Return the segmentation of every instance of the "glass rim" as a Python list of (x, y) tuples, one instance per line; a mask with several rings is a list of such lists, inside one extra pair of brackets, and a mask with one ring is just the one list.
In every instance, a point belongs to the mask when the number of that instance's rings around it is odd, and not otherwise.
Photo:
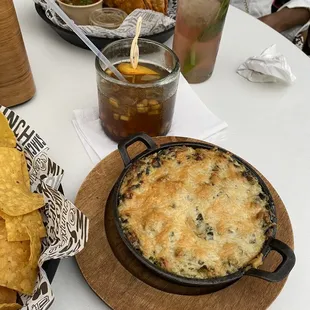
[[(175, 60), (175, 65), (171, 72), (165, 77), (153, 82), (141, 84), (135, 84), (127, 82), (124, 82), (112, 77), (105, 72), (102, 68), (100, 64), (100, 60), (98, 56), (96, 57), (95, 64), (97, 72), (106, 80), (112, 83), (122, 86), (129, 86), (135, 88), (147, 88), (159, 86), (162, 86), (171, 82), (175, 80), (178, 76), (180, 72), (180, 65), (178, 57), (172, 49), (163, 44), (149, 39), (139, 38), (137, 42), (142, 42), (157, 46), (165, 50), (170, 53)], [(127, 38), (118, 40), (117, 40), (107, 45), (102, 51), (103, 55), (108, 48), (112, 48), (116, 45), (125, 42), (132, 41), (132, 38)]]
[[(112, 8), (108, 7), (110, 8), (103, 8), (97, 9), (91, 13), (89, 18), (92, 23), (97, 26), (105, 26), (109, 27), (120, 26), (128, 15), (123, 11), (117, 8)], [(119, 17), (119, 21), (117, 22), (101, 22), (96, 19), (100, 13), (104, 14), (105, 13), (114, 13)]]

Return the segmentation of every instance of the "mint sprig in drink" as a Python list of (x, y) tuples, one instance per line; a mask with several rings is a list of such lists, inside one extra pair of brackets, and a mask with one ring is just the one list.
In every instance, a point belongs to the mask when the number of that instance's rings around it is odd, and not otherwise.
[(179, 58), (181, 66), (181, 70), (186, 79), (191, 83), (199, 83), (208, 79), (212, 74), (216, 59), (221, 38), (227, 12), (229, 5), (229, 0), (178, 0), (178, 9), (173, 48)]

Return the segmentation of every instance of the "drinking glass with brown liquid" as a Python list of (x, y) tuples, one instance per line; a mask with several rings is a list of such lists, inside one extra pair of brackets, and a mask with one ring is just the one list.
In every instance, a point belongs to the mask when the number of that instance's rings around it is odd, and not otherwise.
[(140, 51), (138, 68), (134, 69), (131, 65), (130, 60), (130, 51), (132, 39), (124, 39), (112, 43), (105, 48), (102, 52), (121, 73), (125, 78), (127, 82), (123, 82), (115, 78), (115, 77), (109, 69), (105, 68), (98, 58), (96, 59), (97, 79), (99, 102), (100, 121), (105, 132), (113, 141), (118, 141), (130, 135), (140, 132), (144, 132), (151, 136), (166, 135), (170, 130), (172, 121), (180, 70), (178, 58), (171, 49), (159, 43), (150, 40), (142, 39), (138, 40), (139, 51)]

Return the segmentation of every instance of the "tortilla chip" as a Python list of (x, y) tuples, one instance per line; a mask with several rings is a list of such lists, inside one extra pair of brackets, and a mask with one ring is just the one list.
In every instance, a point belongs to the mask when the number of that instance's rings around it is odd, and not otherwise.
[(30, 180), (29, 173), (27, 168), (27, 164), (24, 153), (22, 152), (20, 152), (21, 156), (21, 166), (23, 178), (24, 185), (30, 190)]
[(0, 112), (0, 146), (3, 147), (15, 148), (16, 146), (16, 138), (13, 132), (9, 126), (9, 124), (6, 118), (3, 114), (4, 113)]
[(38, 270), (37, 265), (41, 249), (41, 243), (40, 238), (34, 235), (34, 233), (30, 233), (30, 241), (14, 242), (8, 242), (6, 239), (6, 232), (4, 220), (0, 220), (0, 285), (17, 291), (28, 295), (32, 294), (36, 281)]
[(44, 198), (42, 195), (33, 193), (29, 191), (25, 191), (25, 190), (17, 186), (13, 187), (9, 184), (2, 185), (2, 181), (0, 179), (0, 186), (5, 187), (0, 189), (0, 210), (6, 214), (12, 216), (18, 216), (27, 214), (39, 209), (44, 206)]
[(16, 301), (17, 294), (16, 291), (9, 289), (5, 287), (0, 286), (0, 305), (4, 303), (15, 303)]
[(22, 156), (23, 154), (16, 149), (12, 148), (2, 147), (0, 147), (0, 164), (1, 162), (0, 177), (1, 181), (0, 186), (8, 182), (13, 183), (17, 185), (25, 186), (25, 178), (23, 169), (22, 165)]
[[(27, 232), (31, 231), (40, 238), (46, 237), (46, 230), (42, 218), (41, 213), (37, 210), (25, 215), (14, 217), (8, 215), (4, 215), (5, 223), (7, 234), (7, 239), (9, 242), (18, 241), (23, 241), (30, 240), (29, 233)], [(1, 212), (0, 215), (1, 217)]]
[(35, 268), (36, 272), (38, 268), (37, 267), (41, 252), (41, 240), (35, 231), (28, 231), (28, 232), (30, 239), (30, 252), (31, 254), (29, 260), (29, 265), (33, 271)]
[(14, 304), (3, 304), (1, 305), (0, 303), (0, 310), (17, 310), (22, 308), (22, 306), (16, 303), (12, 303)]
[(26, 162), (23, 154), (16, 149), (12, 149), (0, 147), (0, 160), (1, 164), (0, 175), (0, 211), (11, 216), (17, 216), (27, 214), (44, 206), (44, 199), (42, 195), (33, 193), (30, 190), (29, 174), (26, 171)]
[(5, 220), (5, 224), (7, 235), (7, 239), (9, 242), (18, 241), (25, 241), (30, 240), (28, 231), (32, 231), (41, 238), (46, 237), (46, 230), (42, 218), (41, 213), (37, 210), (32, 212), (21, 216), (16, 216), (16, 217), (8, 215), (1, 211), (0, 212), (0, 219)]

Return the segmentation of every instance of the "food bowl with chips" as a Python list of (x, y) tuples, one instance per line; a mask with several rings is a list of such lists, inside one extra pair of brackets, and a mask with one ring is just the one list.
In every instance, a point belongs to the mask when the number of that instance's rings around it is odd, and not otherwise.
[[(162, 43), (166, 42), (173, 34), (175, 25), (177, 5), (177, 0), (153, 1), (105, 1), (103, 5), (111, 8), (115, 8), (124, 12), (128, 15), (121, 24), (120, 27), (111, 27), (116, 29), (112, 29), (105, 23), (104, 28), (101, 23), (97, 23), (89, 22), (88, 25), (80, 25), (81, 29), (90, 40), (100, 49), (104, 48), (108, 44), (122, 38), (133, 38), (135, 34), (135, 27), (137, 19), (141, 16), (145, 22), (142, 27), (141, 37), (153, 40)], [(40, 17), (58, 33), (62, 38), (70, 43), (83, 48), (88, 48), (50, 7), (47, 6), (45, 0), (34, 0), (36, 10)]]
[[(88, 219), (69, 201), (63, 195), (59, 190), (64, 171), (48, 157), (48, 147), (42, 138), (22, 119), (14, 112), (7, 108), (0, 106), (0, 159), (1, 163), (0, 172), (0, 309), (34, 309), (47, 310), (51, 305), (54, 299), (48, 277), (44, 269), (48, 261), (57, 260), (53, 268), (49, 266), (50, 270), (56, 271), (58, 259), (74, 255), (83, 249), (88, 237)], [(25, 140), (25, 134), (29, 132), (29, 138)], [(47, 288), (43, 291), (39, 288), (43, 285)]]

